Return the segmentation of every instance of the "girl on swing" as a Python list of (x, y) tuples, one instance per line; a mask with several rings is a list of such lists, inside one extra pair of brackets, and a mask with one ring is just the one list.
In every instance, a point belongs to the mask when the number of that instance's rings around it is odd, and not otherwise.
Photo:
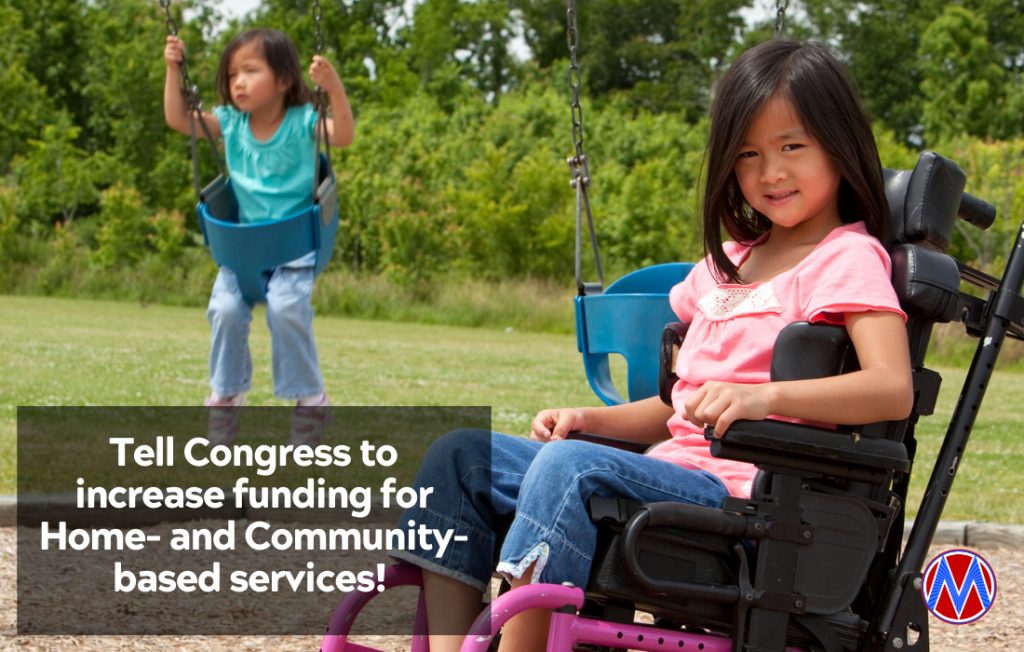
[[(215, 139), (222, 136), (241, 223), (273, 221), (307, 209), (312, 203), (317, 112), (311, 103), (312, 93), (303, 78), (296, 46), (285, 34), (271, 28), (246, 31), (232, 39), (222, 54), (216, 76), (216, 91), (223, 104), (202, 116)], [(312, 330), (313, 309), (310, 303), (314, 277), (315, 251), (274, 269), (267, 282), (267, 321), (271, 334), (275, 396), (297, 403), (288, 444), (316, 444), (330, 418), (329, 400), (325, 391)], [(210, 368), (212, 394), (204, 400), (212, 408), (209, 427), (211, 444), (230, 444), (238, 434), (240, 409), (251, 386), (252, 365), (248, 344), (252, 307), (242, 297), (233, 271), (221, 266), (213, 288), (207, 315), (212, 328)], [(344, 87), (332, 64), (317, 54), (309, 68), (312, 81), (328, 92), (334, 118), (326, 121), (326, 134), (320, 134), (333, 146), (346, 147), (353, 141), (354, 122)], [(167, 125), (183, 134), (190, 134), (190, 117), (180, 89), (184, 44), (177, 36), (168, 36), (164, 52), (167, 68), (164, 100)]]
[[(870, 125), (843, 67), (823, 45), (775, 39), (744, 52), (723, 77), (712, 110), (703, 211), (706, 258), (669, 294), (672, 308), (690, 327), (678, 358), (672, 408), (654, 398), (612, 407), (542, 410), (533, 421), (530, 440), (472, 430), (451, 432), (430, 447), (415, 484), (435, 489), (427, 508), (409, 508), (401, 519), (468, 537), (467, 543), (452, 545), (441, 559), (402, 551), (391, 554), (423, 568), (432, 652), (456, 651), (479, 610), (492, 573), (493, 517), (516, 514), (501, 550), (498, 568), (515, 588), (533, 582), (587, 584), (597, 536), (585, 508), (590, 495), (620, 496), (643, 501), (679, 501), (719, 508), (725, 495), (748, 497), (756, 469), (753, 465), (711, 457), (702, 429), (709, 424), (720, 438), (735, 420), (774, 417), (800, 421), (853, 424), (906, 418), (914, 399), (905, 319), (890, 281), (890, 261), (884, 246), (888, 216), (881, 168)], [(769, 382), (773, 342), (784, 325), (802, 320), (846, 325), (862, 369), (839, 377), (809, 381)], [(551, 612), (536, 608), (518, 615), (504, 627), (501, 651), (544, 650)], [(583, 431), (648, 443), (667, 440), (643, 456), (565, 438), (570, 431)]]

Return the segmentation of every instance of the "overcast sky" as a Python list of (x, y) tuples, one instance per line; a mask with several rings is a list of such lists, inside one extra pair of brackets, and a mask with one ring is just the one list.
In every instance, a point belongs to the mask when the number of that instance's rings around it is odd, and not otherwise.
[(230, 17), (239, 17), (244, 15), (255, 9), (261, 4), (261, 0), (221, 0), (218, 4), (222, 7), (223, 11)]

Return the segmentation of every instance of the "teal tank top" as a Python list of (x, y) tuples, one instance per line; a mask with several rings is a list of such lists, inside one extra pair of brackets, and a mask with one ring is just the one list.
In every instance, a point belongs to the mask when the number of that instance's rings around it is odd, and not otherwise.
[(313, 190), (316, 112), (311, 104), (288, 108), (284, 119), (275, 134), (264, 143), (254, 137), (249, 126), (250, 115), (228, 105), (216, 107), (213, 112), (220, 124), (231, 183), (239, 206), (239, 221), (244, 224), (278, 220), (308, 209), (313, 203)]

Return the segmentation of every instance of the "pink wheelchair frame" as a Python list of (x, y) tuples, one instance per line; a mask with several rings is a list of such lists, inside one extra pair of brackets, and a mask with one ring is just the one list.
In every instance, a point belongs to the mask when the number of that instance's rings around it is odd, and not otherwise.
[[(502, 594), (484, 610), (474, 623), (461, 648), (461, 652), (486, 652), (494, 636), (510, 618), (528, 609), (545, 608), (553, 610), (547, 648), (549, 652), (570, 651), (579, 643), (657, 652), (668, 650), (699, 650), (705, 652), (729, 652), (732, 648), (732, 640), (722, 636), (682, 632), (638, 625), (616, 624), (579, 616), (576, 612), (584, 605), (584, 591), (578, 588), (552, 584), (535, 584)], [(320, 652), (381, 652), (377, 649), (347, 642), (351, 626), (361, 610), (376, 594), (353, 592), (340, 601), (331, 618), (320, 647)], [(401, 586), (422, 586), (421, 568), (401, 562), (386, 569), (383, 585), (386, 589)], [(429, 652), (424, 597), (421, 587), (418, 603), (411, 652)]]

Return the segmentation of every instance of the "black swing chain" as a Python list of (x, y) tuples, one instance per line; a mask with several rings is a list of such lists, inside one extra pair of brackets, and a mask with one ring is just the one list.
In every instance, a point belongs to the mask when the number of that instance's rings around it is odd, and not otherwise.
[(774, 38), (780, 38), (783, 31), (785, 19), (785, 13), (788, 8), (789, 0), (776, 0), (776, 20)]
[[(192, 83), (184, 57), (179, 65), (182, 83), (182, 92), (190, 110), (201, 110), (201, 102), (198, 95), (198, 87)], [(178, 26), (170, 11), (171, 0), (160, 0), (160, 4), (165, 11), (166, 15), (165, 22), (169, 36), (178, 36)]]
[(316, 29), (314, 37), (314, 45), (315, 51), (318, 55), (321, 54), (324, 46), (324, 37), (321, 28), (321, 23), (323, 15), (323, 9), (319, 1), (320, 0), (314, 0), (312, 9), (312, 13)]
[[(576, 157), (580, 159), (584, 158), (583, 149), (583, 121), (582, 110), (579, 100), (579, 95), (581, 83), (581, 73), (577, 61), (577, 55), (579, 43), (579, 34), (577, 26), (577, 18), (574, 0), (568, 0), (567, 20), (568, 24), (567, 33), (567, 40), (570, 57), (570, 65), (568, 73), (569, 83), (572, 93), (571, 109), (572, 113), (572, 126)], [(589, 179), (585, 179), (585, 183), (589, 186)]]
[[(185, 100), (190, 122), (190, 128), (193, 170), (193, 180), (196, 196), (202, 199), (202, 191), (200, 187), (195, 125), (195, 116), (198, 115), (201, 127), (213, 151), (221, 176), (225, 176), (226, 170), (208, 126), (202, 116), (202, 104), (199, 94), (199, 88), (192, 81), (189, 75), (186, 61), (184, 55), (179, 64), (179, 68), (181, 75), (181, 92)], [(171, 0), (160, 0), (160, 4), (165, 11), (166, 17), (165, 23), (169, 36), (178, 36), (178, 26), (170, 11)]]
[[(327, 140), (327, 93), (317, 85), (314, 90), (314, 107), (317, 111), (316, 148), (314, 167), (314, 202), (320, 203), (320, 156), (322, 139)], [(313, 0), (311, 11), (315, 26), (314, 43), (315, 54), (322, 55), (325, 42), (321, 27), (323, 15), (323, 8), (319, 0)], [(329, 143), (325, 143), (326, 155), (328, 166), (333, 176), (333, 166), (331, 160)]]
[[(572, 101), (571, 105), (573, 138), (575, 155), (567, 159), (571, 174), (570, 186), (576, 190), (575, 249), (575, 274), (578, 291), (581, 296), (601, 293), (603, 286), (603, 274), (587, 189), (591, 184), (587, 158), (583, 152), (583, 116), (579, 98), (581, 82), (581, 73), (577, 59), (579, 36), (575, 0), (568, 0), (567, 17), (567, 40), (570, 56), (570, 65), (568, 73), (569, 84), (572, 92)], [(582, 210), (586, 212), (592, 247), (599, 280), (598, 284), (584, 283), (582, 279)]]

